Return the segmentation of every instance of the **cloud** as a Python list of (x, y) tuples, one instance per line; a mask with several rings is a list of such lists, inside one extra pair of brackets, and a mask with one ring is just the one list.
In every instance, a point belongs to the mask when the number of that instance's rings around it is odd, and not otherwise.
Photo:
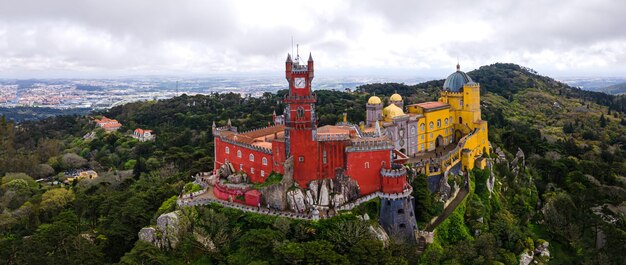
[(626, 30), (622, 29), (626, 22), (626, 2), (617, 0), (586, 1), (582, 0), (479, 1), (411, 1), (407, 0), (389, 1), (362, 0), (344, 1), (206, 1), (195, 0), (163, 1), (137, 0), (36, 1), (32, 0), (10, 1), (2, 0), (0, 4), (0, 76), (11, 77), (50, 76), (100, 76), (138, 74), (185, 74), (202, 75), (219, 73), (280, 72), (286, 53), (291, 51), (291, 37), (299, 44), (304, 54), (312, 50), (319, 72), (339, 73), (343, 71), (375, 73), (400, 73), (419, 76), (442, 76), (452, 70), (458, 57), (465, 70), (498, 61), (520, 63), (544, 72), (558, 75), (594, 73), (626, 74)]

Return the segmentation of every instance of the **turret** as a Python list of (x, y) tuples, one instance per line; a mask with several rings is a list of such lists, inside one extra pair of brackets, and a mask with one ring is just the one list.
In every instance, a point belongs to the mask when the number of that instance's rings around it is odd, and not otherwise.
[(285, 71), (285, 76), (288, 81), (292, 80), (291, 79), (293, 66), (293, 61), (289, 52), (285, 63), (286, 66)]
[(308, 73), (309, 81), (313, 79), (314, 77), (314, 62), (312, 56), (312, 55), (310, 52), (307, 64)]

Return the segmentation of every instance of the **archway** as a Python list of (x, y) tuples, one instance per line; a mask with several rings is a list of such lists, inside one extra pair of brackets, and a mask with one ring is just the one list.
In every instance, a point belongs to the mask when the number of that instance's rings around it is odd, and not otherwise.
[(436, 147), (438, 147), (443, 146), (444, 142), (443, 144), (443, 138), (440, 134), (438, 137), (437, 135), (436, 142)]
[(459, 130), (455, 130), (455, 132), (454, 137), (456, 142), (458, 142), (463, 136), (462, 132)]
[(462, 117), (459, 117), (459, 124), (462, 125), (463, 124), (462, 121)]

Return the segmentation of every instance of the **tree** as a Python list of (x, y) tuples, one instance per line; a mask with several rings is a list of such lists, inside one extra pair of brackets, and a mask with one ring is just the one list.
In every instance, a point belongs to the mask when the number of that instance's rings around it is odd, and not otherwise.
[(63, 188), (55, 188), (57, 189), (52, 189), (45, 192), (42, 196), (42, 200), (40, 205), (41, 209), (47, 212), (54, 212), (64, 207), (73, 201), (75, 198), (74, 191)]
[(62, 156), (62, 160), (63, 164), (66, 169), (74, 169), (81, 168), (87, 165), (87, 160), (80, 156), (74, 153), (67, 153)]
[(599, 122), (600, 122), (600, 126), (603, 128), (606, 127), (607, 123), (607, 119), (605, 118), (604, 114), (601, 114)]

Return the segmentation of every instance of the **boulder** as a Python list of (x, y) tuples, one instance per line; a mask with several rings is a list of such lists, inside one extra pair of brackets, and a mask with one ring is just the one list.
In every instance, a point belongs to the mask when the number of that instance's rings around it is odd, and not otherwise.
[(156, 229), (153, 227), (145, 227), (140, 230), (138, 234), (139, 240), (141, 240), (152, 244), (158, 247), (157, 242), (158, 242), (157, 237)]
[(305, 196), (302, 190), (297, 188), (287, 192), (287, 200), (289, 204), (291, 210), (295, 212), (301, 212), (305, 210), (306, 210), (307, 206), (305, 202)]
[(179, 210), (169, 213), (163, 214), (157, 218), (157, 223), (156, 228), (161, 235), (160, 241), (163, 248), (175, 248), (179, 242), (182, 233), (186, 228), (186, 223), (182, 219), (182, 212)]
[(318, 203), (318, 199), (319, 189), (318, 180), (314, 180), (309, 183), (309, 190), (313, 199), (313, 200), (312, 204), (316, 204)]
[(330, 202), (330, 197), (328, 184), (328, 180), (326, 179), (325, 178), (322, 182), (319, 193), (318, 205), (323, 206), (329, 206)]
[(276, 185), (267, 186), (260, 189), (261, 193), (262, 193), (262, 197), (265, 201), (265, 205), (269, 205), (272, 209), (285, 210), (287, 207), (287, 201), (286, 190), (285, 185), (279, 184), (274, 184)]

